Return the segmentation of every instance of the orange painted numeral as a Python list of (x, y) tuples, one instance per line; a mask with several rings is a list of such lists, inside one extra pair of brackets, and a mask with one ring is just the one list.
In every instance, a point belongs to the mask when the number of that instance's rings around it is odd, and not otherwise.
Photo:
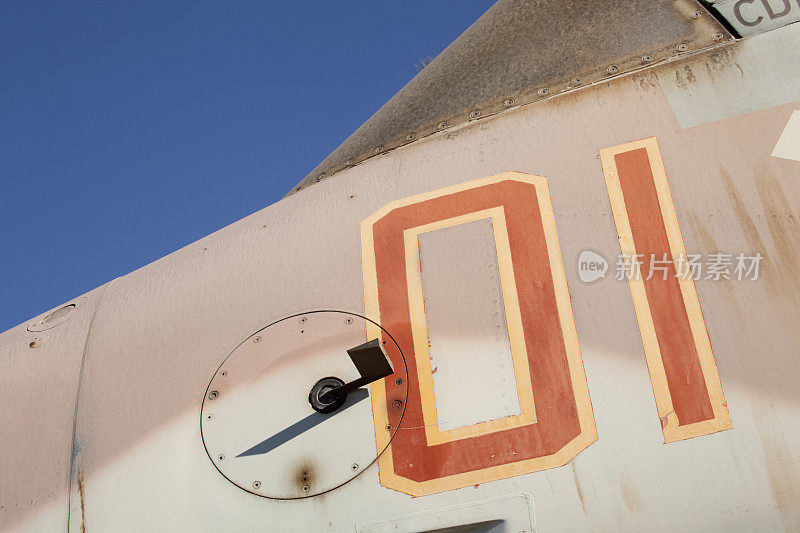
[(675, 272), (681, 272), (680, 262), (687, 258), (658, 144), (654, 137), (599, 151), (623, 257), (666, 259), (666, 275), (647, 276), (645, 272), (628, 277), (664, 437), (667, 443), (728, 429), (732, 427), (699, 301), (691, 276), (677, 276)]
[[(390, 203), (362, 223), (362, 246), (367, 316), (377, 317), (403, 349), (409, 374), (409, 391), (403, 421), (389, 447), (378, 460), (382, 485), (413, 495), (424, 495), (563, 465), (597, 439), (595, 427), (546, 180), (541, 177), (510, 172)], [(419, 268), (418, 237), (421, 233), (482, 218), (492, 218), (521, 414), (442, 432), (438, 428), (425, 329), (425, 314)], [(371, 387), (378, 450), (384, 447), (398, 415), (390, 406), (397, 388), (394, 382), (374, 382)], [(369, 339), (382, 334), (376, 327)]]

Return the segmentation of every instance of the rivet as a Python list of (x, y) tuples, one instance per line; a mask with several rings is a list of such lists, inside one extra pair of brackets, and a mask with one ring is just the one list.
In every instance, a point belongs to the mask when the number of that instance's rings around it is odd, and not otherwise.
[(723, 33), (717, 33), (714, 35), (714, 39), (717, 40), (722, 40), (724, 37)]
[(538, 95), (541, 97), (546, 96), (548, 92), (548, 89), (546, 88), (542, 88), (538, 90)]
[(355, 159), (351, 158), (346, 161), (345, 165), (348, 166), (348, 167), (353, 165), (354, 164), (354, 160)]
[(410, 132), (406, 137), (406, 140), (409, 141), (410, 141), (414, 140), (416, 136), (414, 132)]
[(610, 74), (616, 74), (618, 71), (619, 70), (617, 66), (616, 65), (612, 65), (607, 68), (607, 72)]
[(392, 425), (388, 424), (385, 426), (386, 430), (391, 430), (391, 426)]
[(261, 485), (261, 482), (259, 481), (254, 481), (253, 484), (253, 488), (255, 489), (259, 489)]
[(227, 371), (225, 370), (224, 370), (220, 372), (220, 375), (224, 377), (225, 376), (227, 375)]
[(446, 128), (447, 126), (447, 122), (445, 121), (443, 121), (438, 124), (438, 129), (441, 130)]
[(326, 177), (326, 174), (323, 172), (317, 176), (316, 181), (318, 182), (322, 180)]
[(212, 414), (208, 414), (206, 417), (207, 420), (211, 420), (213, 419), (213, 415)]
[(310, 488), (310, 486), (308, 485), (303, 485), (302, 487), (302, 491), (305, 492), (309, 492)]
[(392, 408), (397, 409), (403, 408), (402, 407), (402, 402), (399, 400), (394, 400), (392, 403)]
[(219, 454), (218, 459), (219, 461), (223, 461), (225, 459), (225, 455), (223, 454)]
[(375, 148), (373, 152), (376, 155), (380, 153), (384, 150), (384, 147), (382, 146), (378, 146), (380, 147)]
[(683, 52), (687, 51), (689, 47), (688, 46), (686, 43), (682, 43), (677, 46), (677, 51), (679, 52)]
[(402, 378), (398, 378), (395, 380), (395, 384), (398, 385), (402, 385), (403, 381)]
[(349, 325), (353, 323), (353, 319), (352, 317), (348, 317), (347, 319), (346, 317), (345, 323)]
[(219, 394), (219, 392), (215, 390), (214, 390), (210, 392), (208, 396), (209, 400), (214, 400), (218, 398)]
[(254, 343), (257, 343), (261, 341), (261, 337), (260, 336), (256, 336), (253, 340)]
[(481, 113), (477, 110), (473, 110), (472, 112), (471, 110), (469, 117), (472, 119), (478, 118), (480, 114)]
[(357, 463), (355, 463), (351, 465), (351, 470), (355, 471), (358, 470), (359, 466)]
[(504, 101), (504, 105), (507, 107), (509, 107), (513, 105), (514, 103), (514, 99), (510, 98), (509, 98)]
[(693, 19), (697, 19), (701, 17), (702, 15), (703, 14), (699, 11), (694, 11), (691, 16), (692, 16)]
[(642, 57), (642, 61), (643, 63), (647, 63), (651, 62), (653, 58), (652, 57), (651, 55), (645, 55), (643, 56)]
[(575, 85), (580, 85), (582, 82), (582, 78), (580, 77), (574, 77), (572, 80), (572, 84)]
[(301, 324), (305, 324), (307, 321), (307, 317), (301, 317), (299, 320), (299, 321)]

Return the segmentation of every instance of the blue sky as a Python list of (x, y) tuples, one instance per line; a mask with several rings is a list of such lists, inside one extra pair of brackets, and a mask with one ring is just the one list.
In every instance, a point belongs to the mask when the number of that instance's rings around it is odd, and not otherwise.
[(260, 2), (158, 1), (66, 2), (0, 0), (0, 264), (0, 331), (140, 267), (276, 201), (417, 73), (419, 59), (436, 55), (493, 4), (491, 0)]

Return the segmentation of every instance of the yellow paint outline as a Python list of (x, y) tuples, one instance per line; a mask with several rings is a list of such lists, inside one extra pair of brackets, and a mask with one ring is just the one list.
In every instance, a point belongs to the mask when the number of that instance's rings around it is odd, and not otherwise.
[[(380, 321), (373, 227), (376, 222), (395, 209), (434, 198), (508, 180), (530, 183), (535, 186), (543, 224), (560, 322), (581, 431), (576, 437), (554, 454), (419, 482), (402, 477), (395, 473), (391, 445), (387, 446), (391, 433), (386, 427), (388, 423), (385, 386), (382, 380), (371, 384), (371, 397), (378, 450), (386, 449), (378, 459), (380, 483), (385, 487), (415, 496), (431, 494), (557, 467), (565, 465), (579, 453), (597, 440), (596, 426), (573, 316), (570, 296), (564, 269), (547, 182), (544, 177), (514, 172), (503, 173), (390, 202), (361, 222), (362, 262), (364, 281), (365, 314), (373, 320)], [(383, 335), (379, 327), (368, 323), (368, 339)]]
[[(404, 230), (405, 255), (410, 314), (414, 347), (417, 361), (417, 376), (420, 389), (427, 442), (432, 445), (537, 423), (527, 352), (522, 325), (522, 321), (511, 258), (504, 208), (502, 206), (463, 215)], [(422, 289), (422, 277), (419, 264), (420, 251), (418, 238), (421, 234), (486, 218), (492, 221), (503, 298), (520, 410), (520, 414), (477, 423), (445, 431), (440, 431), (438, 419), (430, 358), (424, 296)]]
[[(679, 276), (679, 285), (714, 415), (714, 419), (679, 426), (668, 386), (659, 344), (657, 339), (643, 280), (641, 276), (633, 276), (628, 280), (640, 331), (659, 416), (661, 420), (665, 443), (673, 442), (730, 429), (732, 426), (695, 285), (691, 276)], [(622, 253), (634, 258), (636, 254), (627, 208), (625, 204), (615, 159), (616, 155), (645, 147), (648, 156), (671, 253), (676, 263), (686, 256), (685, 248), (658, 143), (655, 136), (604, 149), (599, 151)], [(675, 264), (676, 272), (680, 265)]]

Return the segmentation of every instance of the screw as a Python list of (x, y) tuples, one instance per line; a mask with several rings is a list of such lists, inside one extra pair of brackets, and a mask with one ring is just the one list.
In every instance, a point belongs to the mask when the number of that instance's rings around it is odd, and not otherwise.
[(416, 136), (415, 133), (411, 132), (406, 136), (406, 140), (409, 141), (410, 141), (414, 140)]
[(345, 165), (348, 166), (348, 167), (353, 165), (354, 164), (354, 160), (355, 159), (351, 158), (346, 161)]
[(617, 66), (616, 65), (612, 65), (607, 68), (607, 72), (610, 74), (616, 74), (618, 71), (619, 70)]
[(677, 51), (679, 52), (683, 52), (687, 51), (689, 47), (688, 46), (686, 43), (682, 43), (677, 46)]
[(384, 150), (384, 148), (383, 146), (379, 146), (373, 150), (373, 153), (376, 155), (380, 153)]
[(223, 461), (225, 458), (224, 454), (219, 454), (218, 459), (219, 461)]
[(345, 321), (346, 324), (349, 325), (353, 323), (353, 318), (351, 317), (347, 317)]
[(703, 14), (699, 11), (695, 11), (691, 13), (692, 18), (697, 19), (701, 17), (702, 15)]
[(355, 471), (358, 470), (359, 466), (357, 463), (355, 463), (351, 466), (351, 470)]
[(477, 110), (473, 110), (472, 112), (471, 110), (469, 117), (472, 119), (478, 118), (480, 114), (481, 113)]
[(582, 82), (582, 78), (580, 77), (574, 77), (572, 80), (572, 84), (575, 85), (580, 85)]
[(305, 492), (309, 492), (310, 488), (310, 486), (308, 485), (303, 485), (302, 487), (302, 491)]
[(307, 321), (307, 317), (303, 317), (299, 319), (299, 321), (301, 324), (305, 324)]
[(213, 415), (212, 414), (208, 414), (206, 418), (208, 419), (206, 420), (211, 420), (213, 419)]
[(514, 99), (510, 98), (509, 98), (504, 101), (504, 105), (505, 107), (509, 107), (513, 105), (514, 103)]
[(402, 402), (399, 400), (394, 400), (392, 403), (392, 408), (397, 409), (403, 408), (402, 407)]
[(256, 336), (253, 340), (254, 343), (257, 343), (261, 341), (261, 337), (260, 336)]
[(401, 386), (403, 382), (402, 378), (398, 378), (395, 380), (395, 384), (399, 386), (400, 384)]
[(446, 128), (447, 126), (447, 122), (445, 121), (443, 121), (438, 124), (438, 129), (440, 129), (441, 130)]
[(219, 392), (215, 390), (214, 390), (210, 392), (208, 396), (209, 400), (214, 400), (219, 397)]
[(642, 61), (643, 63), (647, 63), (651, 62), (653, 58), (652, 57), (651, 55), (645, 55), (643, 56), (642, 57)]
[(386, 425), (386, 430), (391, 430), (391, 425), (389, 424)]
[(225, 370), (224, 370), (220, 372), (220, 375), (224, 377), (225, 376), (227, 375), (227, 371)]
[(723, 33), (717, 33), (714, 35), (714, 39), (717, 40), (722, 40), (724, 37)]
[(538, 90), (538, 95), (541, 97), (543, 97), (547, 95), (548, 93), (548, 89), (546, 88), (542, 88)]
[(259, 481), (254, 481), (253, 484), (253, 488), (255, 489), (259, 489), (261, 485), (261, 482)]

